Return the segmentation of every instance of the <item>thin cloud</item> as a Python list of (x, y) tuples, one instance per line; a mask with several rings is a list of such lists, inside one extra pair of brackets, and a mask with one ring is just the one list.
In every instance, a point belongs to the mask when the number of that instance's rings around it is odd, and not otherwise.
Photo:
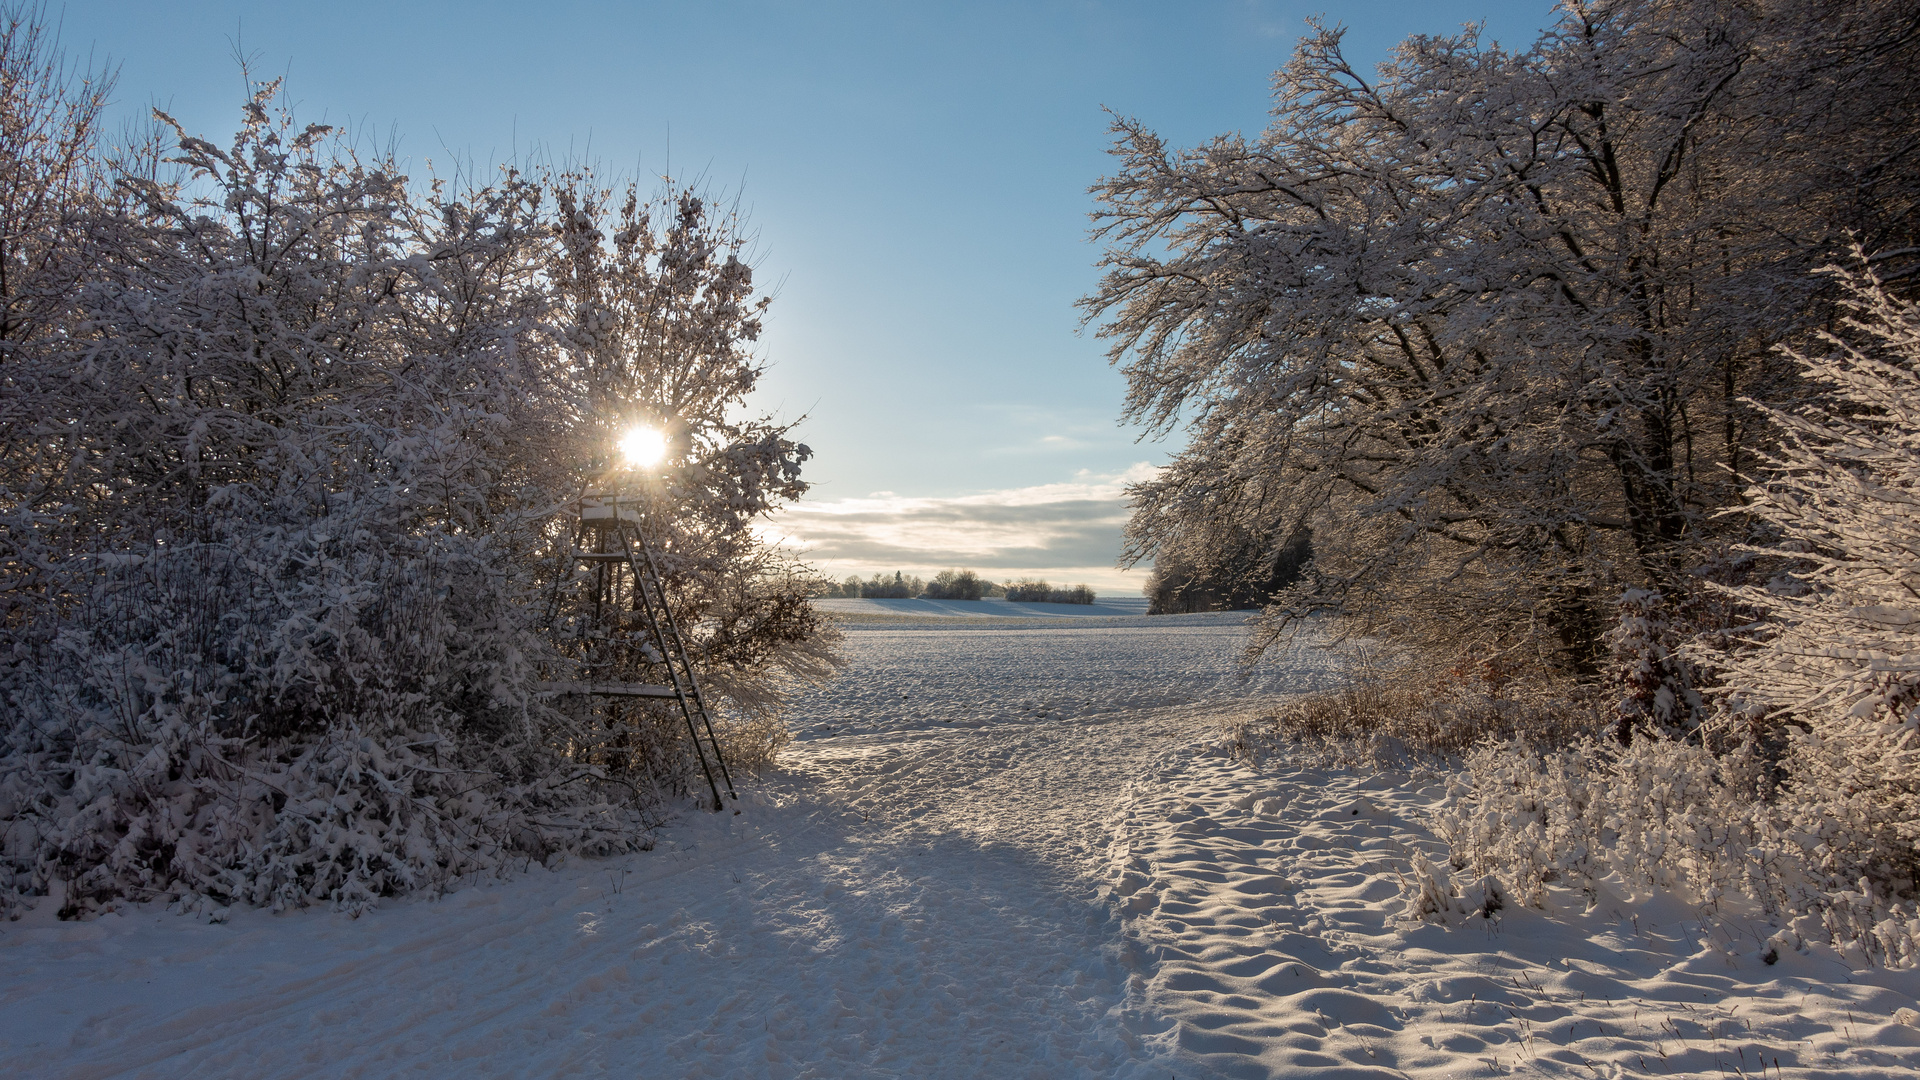
[(769, 538), (804, 552), (810, 562), (832, 575), (899, 569), (920, 573), (961, 565), (996, 577), (1048, 573), (1114, 589), (1136, 589), (1138, 573), (1124, 576), (1115, 567), (1127, 514), (1124, 486), (1153, 477), (1156, 468), (1143, 461), (1118, 474), (1081, 473), (1073, 481), (945, 498), (905, 497), (886, 494), (824, 502), (803, 502), (762, 526)]

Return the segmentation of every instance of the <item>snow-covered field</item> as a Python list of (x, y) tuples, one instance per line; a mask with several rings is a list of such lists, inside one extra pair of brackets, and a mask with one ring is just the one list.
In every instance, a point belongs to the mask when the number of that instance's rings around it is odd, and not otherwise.
[(1240, 659), (1247, 635), (1244, 612), (1146, 617), (1144, 600), (1104, 600), (1098, 605), (1012, 604), (1002, 601), (828, 600), (821, 607), (842, 618), (850, 667), (834, 685), (805, 702), (790, 720), (799, 741), (855, 733), (1077, 719), (1130, 710), (1207, 702), (1231, 702), (1320, 688), (1329, 676), (1324, 658), (1305, 650), (1289, 661), (1246, 670)]
[(1558, 897), (1550, 913), (1513, 908), (1434, 923), (1408, 917), (1411, 856), (1439, 850), (1420, 814), (1438, 794), (1432, 778), (1282, 768), (1262, 775), (1217, 753), (1210, 738), (1221, 715), (1258, 707), (1257, 696), (1324, 684), (1325, 656), (1305, 649), (1246, 683), (1233, 670), (1244, 631), (1235, 616), (1008, 616), (1003, 624), (930, 613), (847, 611), (850, 668), (838, 686), (806, 704), (796, 745), (735, 816), (687, 815), (646, 855), (541, 868), (428, 903), (392, 903), (365, 916), (237, 911), (221, 924), (134, 908), (76, 925), (38, 913), (0, 928), (0, 1077), (720, 1076), (819, 1077), (1735, 1076), (1912, 1076), (1920, 1067), (1914, 972), (1852, 971), (1824, 947), (1762, 963), (1759, 941), (1713, 931), (1676, 900)]
[(1096, 603), (1088, 605), (1022, 602), (994, 599), (971, 601), (951, 601), (920, 599), (886, 600), (829, 598), (813, 601), (819, 609), (857, 621), (871, 622), (883, 617), (905, 615), (950, 618), (1012, 618), (1037, 619), (1125, 617), (1146, 615), (1148, 603), (1144, 597), (1099, 597)]

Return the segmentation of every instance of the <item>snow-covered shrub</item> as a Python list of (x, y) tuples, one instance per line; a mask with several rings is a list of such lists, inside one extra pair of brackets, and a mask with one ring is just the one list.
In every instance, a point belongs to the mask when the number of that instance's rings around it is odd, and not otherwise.
[(1454, 866), (1478, 874), (1494, 874), (1507, 883), (1523, 904), (1542, 906), (1545, 886), (1557, 882), (1580, 886), (1615, 873), (1630, 891), (1682, 886), (1711, 901), (1732, 888), (1766, 899), (1770, 891), (1741, 884), (1747, 854), (1756, 844), (1748, 802), (1738, 799), (1721, 779), (1721, 763), (1701, 747), (1669, 741), (1639, 738), (1626, 747), (1588, 739), (1556, 752), (1529, 741), (1483, 744), (1470, 752), (1434, 822), (1452, 848)]
[(1750, 489), (1748, 511), (1778, 529), (1784, 543), (1765, 552), (1781, 561), (1784, 570), (1768, 587), (1739, 590), (1738, 598), (1767, 614), (1750, 632), (1750, 647), (1710, 655), (1722, 670), (1728, 708), (1742, 715), (1763, 714), (1787, 726), (1788, 799), (1805, 825), (1819, 833), (1827, 872), (1911, 899), (1920, 870), (1920, 334), (1920, 306), (1894, 297), (1868, 270), (1831, 271), (1844, 289), (1838, 331), (1822, 336), (1830, 349), (1818, 356), (1789, 353), (1823, 397), (1794, 411), (1760, 406), (1784, 433), (1765, 480)]
[(7, 821), (6, 865), (17, 893), (54, 891), (69, 915), (125, 898), (298, 906), (321, 901), (357, 910), (382, 895), (446, 887), (463, 876), (506, 871), (513, 856), (540, 859), (553, 851), (608, 852), (648, 846), (647, 828), (658, 816), (649, 804), (575, 790), (597, 770), (552, 744), (560, 730), (603, 742), (524, 694), (527, 660), (511, 647), (520, 614), (504, 606), (493, 552), (418, 542), (414, 559), (356, 559), (353, 552), (317, 553), (305, 566), (246, 558), (226, 544), (197, 545), (100, 570), (85, 612), (7, 681), (9, 727), (0, 764), (0, 820)]
[(1611, 659), (1607, 682), (1617, 693), (1614, 735), (1622, 743), (1630, 742), (1637, 732), (1668, 738), (1685, 735), (1698, 727), (1705, 708), (1693, 665), (1680, 653), (1687, 635), (1657, 589), (1627, 589), (1620, 598), (1617, 623), (1607, 638)]
[[(542, 648), (525, 600), (535, 582), (517, 549), (536, 537), (543, 510), (532, 495), (560, 478), (527, 463), (561, 432), (537, 368), (523, 359), (538, 343), (539, 296), (503, 288), (530, 271), (535, 230), (524, 185), (438, 200), (417, 220), (391, 168), (363, 166), (327, 147), (327, 132), (271, 117), (271, 87), (250, 103), (245, 127), (227, 150), (175, 131), (185, 178), (125, 177), (137, 200), (92, 210), (100, 264), (74, 295), (81, 333), (14, 358), (37, 379), (10, 447), (8, 553), (16, 569), (0, 762), (11, 893), (60, 892), (69, 914), (122, 897), (203, 897), (214, 903), (349, 904), (504, 867), (504, 852), (645, 845), (644, 809), (558, 788), (580, 772), (555, 738), (574, 726), (532, 697)], [(537, 823), (546, 810), (580, 811), (548, 836)], [(59, 473), (33, 467), (48, 449), (67, 457)]]
[(99, 556), (62, 580), (75, 604), (45, 642), (19, 642), (4, 684), (8, 723), (0, 754), (0, 819), (7, 822), (6, 864), (17, 892), (57, 891), (70, 914), (120, 898), (191, 898), (283, 906), (325, 902), (357, 908), (383, 895), (447, 886), (464, 875), (507, 870), (512, 856), (541, 859), (553, 851), (608, 852), (646, 846), (658, 799), (610, 798), (596, 781), (635, 774), (594, 759), (611, 737), (532, 693), (542, 646), (506, 536), (395, 528), (381, 508), (338, 496), (302, 523), (227, 525), (216, 539)]
[[(87, 267), (46, 304), (48, 329), (9, 341), (0, 411), (0, 611), (0, 907), (51, 892), (70, 916), (124, 899), (172, 898), (182, 905), (365, 903), (562, 853), (644, 848), (665, 801), (688, 789), (687, 725), (667, 707), (548, 697), (541, 684), (585, 677), (667, 682), (626, 617), (608, 614), (607, 576), (577, 566), (566, 507), (594, 484), (617, 433), (638, 419), (670, 429), (675, 453), (648, 489), (662, 575), (728, 752), (762, 763), (785, 741), (776, 713), (790, 687), (831, 673), (830, 634), (807, 606), (805, 576), (756, 538), (751, 520), (805, 490), (798, 468), (809, 454), (774, 424), (738, 414), (761, 366), (751, 353), (760, 314), (737, 225), (684, 191), (613, 210), (582, 175), (534, 182), (508, 171), (491, 187), (410, 186), (393, 161), (361, 162), (324, 128), (295, 126), (265, 86), (247, 106), (242, 131), (224, 148), (170, 127), (177, 173), (152, 160), (88, 164), (114, 180), (77, 205)], [(0, 231), (42, 227), (16, 215)]]
[(1446, 923), (1458, 918), (1492, 918), (1507, 905), (1507, 894), (1501, 882), (1491, 875), (1485, 875), (1475, 883), (1464, 885), (1455, 882), (1450, 865), (1433, 863), (1418, 852), (1410, 857), (1410, 875), (1401, 878), (1408, 894), (1405, 913), (1422, 920)]

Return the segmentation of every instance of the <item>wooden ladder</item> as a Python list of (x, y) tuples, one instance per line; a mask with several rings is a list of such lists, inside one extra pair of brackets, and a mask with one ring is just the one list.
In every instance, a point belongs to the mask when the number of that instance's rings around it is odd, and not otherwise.
[[(711, 721), (710, 713), (675, 616), (667, 601), (656, 552), (648, 534), (646, 512), (642, 500), (616, 495), (582, 498), (572, 553), (573, 559), (593, 565), (608, 574), (617, 574), (622, 566), (633, 576), (634, 610), (640, 614), (650, 642), (668, 673), (670, 685), (584, 681), (544, 683), (540, 688), (548, 693), (614, 698), (671, 698), (677, 702), (711, 794), (715, 811), (722, 809), (721, 783), (729, 799), (738, 800)], [(604, 577), (595, 592), (597, 610), (603, 596), (612, 595)]]

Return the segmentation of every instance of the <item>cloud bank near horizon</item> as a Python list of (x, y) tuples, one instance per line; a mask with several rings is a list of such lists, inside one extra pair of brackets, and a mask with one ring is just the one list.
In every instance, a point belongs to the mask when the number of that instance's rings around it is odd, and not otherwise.
[(943, 498), (897, 496), (884, 491), (862, 498), (800, 503), (761, 526), (767, 537), (798, 551), (823, 574), (838, 578), (899, 570), (925, 577), (947, 568), (970, 568), (991, 578), (1044, 577), (1059, 584), (1085, 583), (1108, 595), (1137, 593), (1147, 578), (1145, 568), (1122, 572), (1115, 566), (1127, 517), (1124, 487), (1151, 478), (1157, 470), (1144, 461), (1115, 474), (1096, 474), (1083, 470), (1072, 481)]

